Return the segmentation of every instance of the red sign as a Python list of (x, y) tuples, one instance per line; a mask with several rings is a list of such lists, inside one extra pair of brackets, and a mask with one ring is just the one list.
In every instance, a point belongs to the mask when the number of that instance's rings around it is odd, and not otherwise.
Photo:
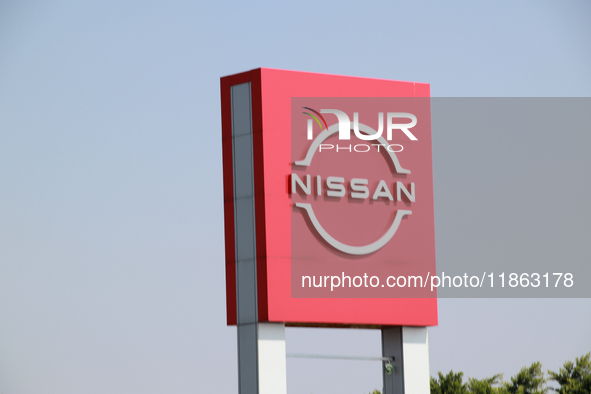
[(243, 321), (248, 313), (258, 322), (285, 322), (292, 325), (384, 326), (389, 325), (424, 326), (437, 324), (437, 299), (429, 284), (429, 274), (436, 275), (434, 237), (429, 84), (326, 75), (267, 69), (259, 69), (221, 79), (224, 171), (224, 194), (228, 325)]

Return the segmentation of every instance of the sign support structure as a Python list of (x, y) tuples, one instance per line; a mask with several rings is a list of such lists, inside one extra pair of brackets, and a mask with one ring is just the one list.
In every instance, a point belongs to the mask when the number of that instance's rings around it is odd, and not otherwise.
[[(332, 288), (305, 287), (306, 269), (336, 269), (350, 272), (354, 284), (357, 277), (352, 267), (383, 268), (399, 274), (414, 274), (407, 265), (435, 272), (430, 121), (430, 110), (420, 110), (418, 102), (430, 96), (428, 84), (347, 77), (268, 69), (258, 69), (221, 78), (223, 168), (226, 266), (227, 324), (237, 326), (239, 389), (240, 394), (282, 394), (287, 392), (285, 328), (289, 326), (382, 329), (382, 357), (393, 358), (391, 375), (383, 365), (383, 393), (429, 394), (428, 326), (437, 324), (437, 297), (388, 295), (389, 287), (374, 285), (380, 280), (378, 271), (374, 272), (372, 285), (361, 289), (339, 289), (334, 294)], [(387, 113), (388, 140), (381, 138), (390, 153), (384, 154), (383, 177), (391, 176), (393, 180), (380, 180), (372, 203), (352, 200), (367, 195), (362, 186), (379, 180), (357, 179), (350, 184), (354, 191), (349, 198), (322, 197), (323, 190), (336, 190), (332, 171), (347, 171), (347, 165), (324, 171), (323, 162), (332, 165), (326, 154), (316, 154), (312, 163), (300, 164), (313, 143), (305, 140), (306, 136), (320, 135), (326, 125), (321, 141), (332, 144), (339, 143), (343, 126), (369, 135), (374, 126), (343, 123), (344, 116), (357, 120), (350, 109), (361, 111), (361, 119), (369, 118), (366, 108), (385, 106)], [(318, 228), (326, 232), (347, 227), (340, 223), (328, 223), (323, 209), (337, 208), (349, 212), (356, 209), (380, 210), (379, 217), (397, 217), (388, 236), (378, 234), (373, 248), (348, 247), (340, 241), (328, 242), (334, 235), (319, 237)], [(351, 167), (373, 174), (383, 155), (374, 153), (372, 167), (365, 168), (357, 163)], [(316, 124), (299, 114), (300, 107), (306, 108), (305, 115), (317, 114)], [(389, 148), (403, 144), (409, 153), (393, 153)], [(313, 198), (293, 189), (293, 184), (315, 194)], [(339, 114), (339, 119), (331, 118), (329, 125), (321, 113)], [(396, 124), (394, 117), (406, 117), (412, 123)], [(318, 216), (313, 226), (307, 216), (311, 212)], [(411, 98), (405, 102), (391, 101), (392, 97)], [(418, 141), (401, 140), (416, 134)], [(312, 178), (301, 171), (316, 171)], [(339, 155), (336, 159), (347, 160), (349, 156)], [(397, 126), (402, 132), (392, 137)], [(415, 186), (421, 194), (415, 199)], [(291, 180), (296, 175), (300, 183)]]
[(383, 369), (383, 389), (382, 394), (398, 394), (402, 393), (413, 394), (426, 394), (430, 393), (430, 383), (428, 340), (428, 332), (426, 327), (417, 327), (398, 326), (394, 327), (381, 328), (382, 343), (382, 356), (387, 357), (394, 357), (392, 373), (388, 373), (386, 368)]

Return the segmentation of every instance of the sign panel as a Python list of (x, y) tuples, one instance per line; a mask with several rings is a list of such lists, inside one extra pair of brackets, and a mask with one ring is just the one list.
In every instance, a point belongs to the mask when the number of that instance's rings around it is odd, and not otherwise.
[(290, 325), (313, 326), (424, 326), (437, 324), (437, 300), (426, 282), (429, 274), (436, 274), (434, 240), (429, 84), (263, 69), (221, 78), (222, 116), (228, 325), (246, 322), (284, 322)]

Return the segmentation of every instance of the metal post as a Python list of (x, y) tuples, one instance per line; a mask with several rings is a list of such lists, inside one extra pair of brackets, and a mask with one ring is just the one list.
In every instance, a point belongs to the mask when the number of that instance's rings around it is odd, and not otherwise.
[(287, 390), (286, 377), (286, 356), (285, 333), (285, 325), (282, 323), (258, 323), (258, 365), (259, 387), (259, 394), (286, 394)]
[(402, 338), (402, 328), (400, 325), (395, 327), (390, 327), (382, 328), (381, 332), (382, 340), (382, 357), (393, 357), (395, 361), (391, 363), (393, 367), (391, 373), (387, 373), (386, 367), (386, 362), (382, 362), (383, 386), (382, 394), (404, 394), (404, 377), (403, 370), (404, 364)]
[(430, 381), (428, 346), (428, 332), (426, 327), (407, 327), (398, 326), (382, 328), (382, 357), (394, 357), (392, 373), (388, 374), (385, 367), (383, 369), (383, 394), (430, 394), (430, 388), (429, 379)]
[(287, 389), (286, 380), (286, 362), (285, 327), (283, 323), (256, 323), (238, 325), (239, 394), (286, 394)]

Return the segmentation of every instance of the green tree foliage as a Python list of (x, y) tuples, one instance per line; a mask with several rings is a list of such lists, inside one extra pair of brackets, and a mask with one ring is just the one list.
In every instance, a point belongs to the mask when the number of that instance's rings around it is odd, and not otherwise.
[(549, 390), (543, 386), (546, 381), (544, 377), (544, 373), (542, 371), (540, 362), (535, 362), (529, 367), (522, 368), (517, 375), (511, 377), (511, 381), (504, 383), (505, 392), (512, 394), (544, 394)]
[(551, 380), (558, 382), (560, 386), (559, 388), (552, 388), (553, 391), (562, 394), (591, 394), (591, 352), (579, 358), (576, 358), (575, 363), (569, 361), (565, 362), (563, 367), (557, 372), (548, 371)]
[(502, 378), (502, 374), (498, 374), (489, 378), (485, 378), (481, 380), (470, 378), (467, 385), (468, 391), (469, 393), (478, 394), (490, 394), (503, 393), (502, 388), (494, 387), (496, 385), (500, 385)]
[(466, 385), (462, 382), (463, 378), (463, 372), (454, 373), (452, 369), (448, 374), (444, 376), (441, 372), (438, 372), (438, 379), (431, 377), (430, 384), (430, 394), (466, 394), (468, 393)]
[(463, 383), (463, 372), (454, 373), (452, 369), (445, 377), (440, 371), (438, 374), (438, 378), (431, 378), (430, 385), (430, 390), (431, 394), (492, 394), (501, 393), (500, 388), (493, 386), (500, 384), (502, 375), (498, 374), (492, 377), (479, 380), (480, 379), (469, 378), (467, 383)]
[[(502, 382), (502, 375), (498, 374), (489, 378), (479, 379), (468, 378), (468, 382), (463, 383), (463, 372), (456, 372), (450, 371), (446, 376), (439, 372), (437, 378), (430, 377), (430, 394), (547, 394), (548, 389), (545, 385), (546, 379), (540, 362), (534, 362), (531, 366), (522, 368), (515, 376), (511, 377), (510, 382)], [(563, 367), (557, 372), (548, 371), (549, 379), (558, 382), (560, 387), (550, 389), (559, 394), (591, 394), (591, 352), (576, 359), (574, 363), (570, 361), (565, 362)], [(377, 389), (372, 394), (381, 394)]]

